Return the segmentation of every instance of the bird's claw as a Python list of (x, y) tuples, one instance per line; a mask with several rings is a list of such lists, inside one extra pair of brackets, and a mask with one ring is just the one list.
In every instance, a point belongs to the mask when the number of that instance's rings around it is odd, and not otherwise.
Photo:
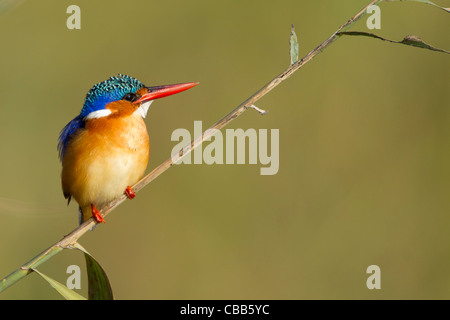
[(134, 199), (136, 196), (135, 192), (132, 190), (130, 186), (127, 186), (126, 191), (125, 189), (125, 193), (130, 200)]
[(99, 210), (92, 204), (91, 203), (92, 214), (94, 218), (97, 222), (98, 223), (105, 223), (105, 221)]

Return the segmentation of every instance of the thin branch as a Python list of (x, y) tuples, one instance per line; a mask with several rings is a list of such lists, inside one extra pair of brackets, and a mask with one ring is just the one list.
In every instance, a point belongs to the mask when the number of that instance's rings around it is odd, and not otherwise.
[[(136, 193), (172, 166), (176, 162), (188, 154), (205, 140), (211, 137), (217, 129), (219, 130), (238, 117), (249, 108), (255, 109), (254, 104), (260, 99), (272, 90), (311, 60), (337, 39), (339, 38), (338, 33), (342, 32), (346, 30), (357, 21), (366, 14), (367, 8), (382, 1), (383, 0), (373, 0), (343, 25), (327, 39), (303, 58), (290, 66), (284, 71), (268, 83), (207, 130), (200, 136), (193, 140), (191, 144), (181, 149), (177, 155), (166, 160), (138, 182), (132, 188)], [(80, 237), (83, 235), (96, 224), (94, 219), (90, 218), (62, 239), (44, 251), (15, 271), (3, 279), (0, 284), (0, 293), (4, 290), (27, 275), (32, 272), (32, 268), (36, 268), (39, 265), (66, 248), (72, 248)], [(128, 198), (124, 194), (103, 207), (100, 211), (103, 216), (107, 216), (110, 212)]]

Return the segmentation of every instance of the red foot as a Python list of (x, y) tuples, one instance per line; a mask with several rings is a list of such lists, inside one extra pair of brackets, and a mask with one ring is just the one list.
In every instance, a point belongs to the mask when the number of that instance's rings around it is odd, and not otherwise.
[(97, 222), (98, 223), (105, 223), (105, 221), (104, 219), (97, 208), (92, 204), (91, 203), (92, 214), (94, 218)]
[(136, 196), (135, 192), (132, 190), (130, 186), (127, 186), (126, 190), (125, 191), (125, 192), (127, 196), (130, 200), (134, 199)]

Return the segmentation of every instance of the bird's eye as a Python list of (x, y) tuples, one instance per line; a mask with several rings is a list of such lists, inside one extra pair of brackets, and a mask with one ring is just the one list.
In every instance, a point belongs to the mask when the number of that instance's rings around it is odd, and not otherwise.
[(122, 99), (128, 101), (132, 102), (136, 101), (139, 97), (136, 93), (128, 93), (124, 95)]

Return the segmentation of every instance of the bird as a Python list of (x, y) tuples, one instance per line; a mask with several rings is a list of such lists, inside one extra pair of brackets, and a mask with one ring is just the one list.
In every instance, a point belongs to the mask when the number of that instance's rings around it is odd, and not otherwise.
[(183, 83), (148, 87), (135, 78), (127, 75), (119, 74), (94, 85), (88, 92), (79, 115), (70, 121), (60, 132), (57, 148), (60, 160), (62, 164), (61, 179), (63, 194), (69, 203), (73, 197), (79, 205), (79, 224), (93, 217), (98, 224), (106, 222), (98, 209), (125, 193), (129, 199), (133, 199), (136, 195), (131, 186), (140, 180), (144, 174), (149, 160), (150, 148), (148, 132), (144, 120), (150, 106), (154, 100), (178, 93), (196, 86), (198, 82)]

